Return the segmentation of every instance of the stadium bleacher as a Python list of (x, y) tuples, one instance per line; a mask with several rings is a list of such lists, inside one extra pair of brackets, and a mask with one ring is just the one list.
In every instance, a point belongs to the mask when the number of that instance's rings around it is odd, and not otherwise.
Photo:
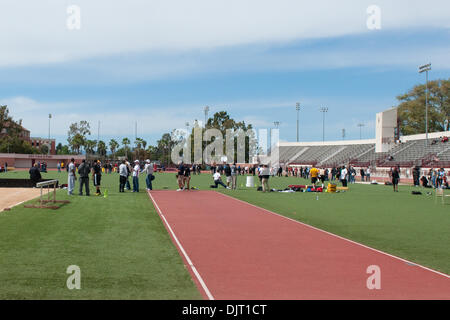
[(381, 167), (385, 167), (397, 165), (404, 167), (408, 167), (416, 165), (425, 166), (430, 165), (434, 166), (447, 165), (450, 161), (450, 142), (442, 142), (438, 139), (430, 139), (427, 144), (426, 139), (420, 139), (416, 140), (406, 140), (405, 142), (396, 144), (387, 152), (375, 153), (375, 143), (351, 144), (310, 145), (304, 146), (280, 145), (279, 155), (280, 163), (302, 165), (314, 165), (322, 167), (329, 167), (348, 164), (365, 166), (370, 165), (375, 165)]

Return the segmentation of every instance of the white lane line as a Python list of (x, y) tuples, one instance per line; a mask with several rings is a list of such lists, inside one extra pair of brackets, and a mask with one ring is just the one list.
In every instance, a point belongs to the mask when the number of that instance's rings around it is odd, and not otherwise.
[[(12, 206), (7, 206), (4, 208), (0, 210), (0, 212), (2, 212), (7, 208), (12, 209), (12, 208), (24, 203), (32, 200), (37, 198), (38, 197), (40, 196), (38, 195), (37, 195), (32, 198), (27, 199), (11, 205)], [(14, 193), (13, 196), (15, 196), (23, 193), (22, 191), (18, 191)]]
[(315, 227), (290, 218), (286, 217), (282, 215), (261, 207), (259, 207), (250, 203), (233, 197), (219, 192), (213, 191), (220, 194), (226, 197), (236, 200), (248, 205), (278, 216), (283, 218), (313, 229), (327, 234), (349, 242), (358, 245), (376, 252), (402, 261), (408, 264), (413, 265), (432, 272), (447, 278), (450, 279), (450, 275), (445, 274), (440, 272), (421, 265), (393, 255), (387, 253), (365, 245), (351, 240), (329, 232)]
[(170, 225), (151, 194), (149, 190), (148, 193), (158, 212), (160, 216), (163, 220), (168, 229), (176, 243), (178, 247), (184, 256), (186, 260), (202, 287), (209, 299), (210, 300), (214, 300), (214, 298), (203, 280), (201, 276), (195, 267), (185, 250), (176, 236)]

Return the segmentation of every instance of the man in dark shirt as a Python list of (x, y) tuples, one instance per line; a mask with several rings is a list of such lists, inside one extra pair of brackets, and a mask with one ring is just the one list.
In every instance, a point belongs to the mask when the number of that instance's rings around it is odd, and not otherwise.
[(78, 168), (79, 177), (80, 177), (79, 195), (82, 196), (83, 194), (83, 185), (85, 185), (85, 188), (86, 196), (90, 196), (89, 183), (89, 178), (90, 168), (89, 164), (87, 164), (85, 159), (83, 159), (81, 164)]
[(178, 191), (180, 191), (184, 190), (184, 175), (185, 167), (183, 163), (181, 162), (178, 167), (177, 178), (178, 183), (179, 187), (180, 188), (176, 190)]
[(190, 190), (191, 169), (190, 168), (188, 165), (185, 165), (184, 168), (184, 188), (188, 190)]
[(229, 164), (225, 164), (223, 169), (226, 177), (226, 183), (229, 188), (230, 186), (231, 181), (232, 183), (231, 172), (231, 168)]
[(99, 160), (96, 160), (94, 163), (92, 170), (93, 172), (93, 177), (94, 185), (96, 188), (96, 194), (94, 194), (98, 196), (101, 195), (100, 189), (101, 177), (102, 168), (101, 170), (101, 164)]
[(398, 192), (398, 185), (400, 178), (400, 176), (399, 171), (397, 167), (394, 167), (392, 170), (391, 174), (392, 182), (394, 190), (394, 192)]
[(365, 181), (365, 172), (363, 168), (360, 169), (361, 181)]
[(32, 168), (31, 167), (29, 171), (30, 177), (30, 179), (33, 183), (35, 187), (37, 182), (38, 183), (41, 179), (41, 174), (38, 168), (38, 164), (36, 162)]

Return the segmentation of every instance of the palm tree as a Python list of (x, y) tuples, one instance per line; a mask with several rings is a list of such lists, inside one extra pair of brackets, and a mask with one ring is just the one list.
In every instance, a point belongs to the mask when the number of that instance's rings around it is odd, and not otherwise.
[(109, 146), (110, 150), (113, 154), (113, 158), (115, 158), (115, 152), (119, 146), (119, 144), (115, 139), (111, 139), (109, 143)]
[(143, 143), (143, 139), (141, 138), (136, 138), (135, 143), (134, 141), (135, 145), (135, 155), (137, 159), (141, 156), (140, 155)]
[(125, 149), (126, 155), (127, 158), (128, 146), (131, 143), (129, 139), (127, 138), (123, 138), (122, 142), (122, 146), (123, 144)]
[(146, 150), (147, 142), (143, 139), (141, 139), (142, 146), (143, 156), (145, 158), (147, 158)]
[(97, 141), (95, 140), (86, 140), (85, 143), (85, 148), (86, 154), (93, 154), (94, 152), (94, 150), (97, 144)]
[(104, 141), (100, 140), (97, 145), (97, 152), (101, 157), (102, 155), (102, 157), (106, 155), (107, 151), (107, 149), (106, 145)]
[(68, 139), (69, 145), (71, 146), (73, 153), (74, 151), (77, 155), (78, 154), (80, 153), (80, 149), (84, 144), (85, 146), (85, 140), (81, 134), (75, 134), (72, 138)]
[(142, 146), (142, 139), (140, 138), (136, 138), (135, 142), (134, 143), (137, 149), (140, 149)]

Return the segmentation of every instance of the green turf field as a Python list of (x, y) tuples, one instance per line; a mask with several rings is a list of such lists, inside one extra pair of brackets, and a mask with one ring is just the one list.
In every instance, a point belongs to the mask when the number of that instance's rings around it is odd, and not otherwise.
[[(118, 174), (103, 175), (102, 184), (109, 189), (108, 198), (93, 196), (94, 188), (91, 181), (91, 196), (67, 196), (67, 191), (59, 190), (57, 198), (61, 200), (68, 199), (72, 202), (57, 210), (39, 209), (26, 209), (21, 206), (15, 207), (10, 211), (0, 213), (0, 299), (197, 299), (201, 298), (166, 230), (146, 193), (144, 179), (141, 193), (118, 193)], [(81, 290), (68, 290), (65, 282), (69, 276), (66, 272), (68, 265), (78, 265), (81, 270)], [(67, 184), (67, 173), (50, 172), (42, 174), (44, 178), (58, 178)], [(0, 177), (27, 177), (27, 172), (9, 172)]]
[[(109, 191), (109, 198), (97, 197), (67, 196), (64, 190), (59, 191), (58, 199), (70, 199), (71, 203), (55, 211), (42, 209), (28, 209), (18, 206), (7, 212), (0, 213), (0, 299), (196, 299), (201, 298), (170, 238), (145, 192), (145, 183), (143, 175), (140, 184), (141, 190), (139, 194), (129, 192), (118, 194), (118, 174), (103, 175), (102, 183)], [(450, 270), (449, 246), (450, 242), (450, 205), (435, 204), (434, 196), (430, 196), (422, 189), (423, 195), (411, 195), (412, 187), (400, 185), (400, 193), (393, 193), (391, 187), (380, 185), (350, 185), (350, 192), (335, 194), (319, 194), (319, 199), (314, 193), (263, 193), (245, 187), (245, 177), (238, 177), (239, 190), (226, 190), (219, 186), (219, 191), (270, 210), (381, 250), (449, 274)], [(68, 290), (66, 286), (66, 268), (70, 265), (77, 265), (82, 269), (82, 290)], [(155, 189), (177, 189), (175, 174), (157, 174), (154, 184)], [(283, 188), (290, 184), (305, 184), (305, 180), (283, 177), (270, 179), (271, 188)], [(212, 182), (211, 175), (192, 176), (191, 186), (207, 190)], [(50, 172), (42, 174), (44, 178), (58, 178), (66, 184), (67, 173)], [(0, 176), (21, 178), (29, 176), (26, 172), (9, 172)]]

